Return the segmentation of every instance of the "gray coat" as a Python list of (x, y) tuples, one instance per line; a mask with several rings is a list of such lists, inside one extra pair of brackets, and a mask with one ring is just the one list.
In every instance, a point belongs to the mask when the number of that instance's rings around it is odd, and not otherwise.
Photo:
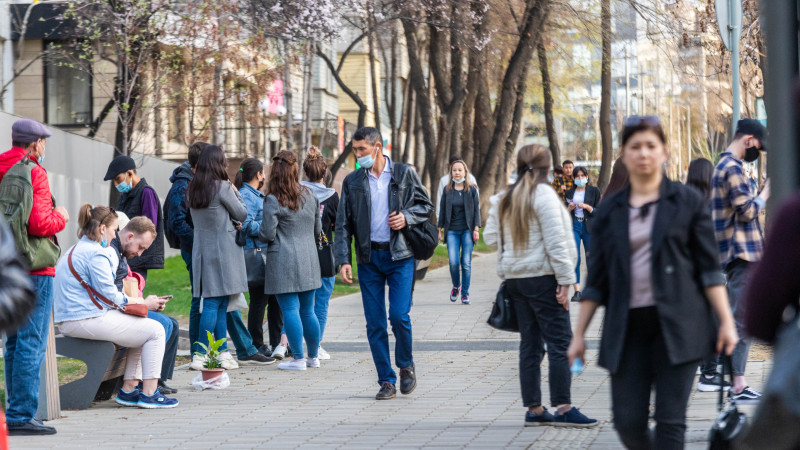
[(314, 194), (306, 188), (302, 195), (303, 205), (296, 211), (280, 205), (275, 195), (268, 195), (265, 199), (259, 237), (263, 242), (267, 242), (265, 294), (277, 294), (303, 292), (319, 288), (321, 284), (319, 258), (316, 245), (317, 237), (322, 231), (319, 202)]
[(194, 226), (194, 239), (192, 255), (193, 285), (193, 297), (218, 297), (246, 292), (248, 288), (243, 249), (235, 243), (236, 230), (230, 219), (243, 222), (247, 215), (247, 209), (238, 191), (228, 181), (218, 181), (219, 191), (212, 200), (208, 208), (198, 209), (190, 208)]

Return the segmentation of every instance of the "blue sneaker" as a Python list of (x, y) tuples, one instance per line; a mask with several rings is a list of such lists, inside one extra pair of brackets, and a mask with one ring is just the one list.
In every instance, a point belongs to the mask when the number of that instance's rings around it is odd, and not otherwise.
[(175, 408), (179, 403), (177, 399), (165, 397), (157, 388), (152, 396), (148, 396), (142, 393), (139, 396), (139, 400), (137, 406), (141, 408), (151, 409), (164, 408)]
[(134, 407), (138, 406), (138, 403), (141, 395), (137, 386), (132, 392), (125, 392), (121, 387), (119, 390), (115, 400), (119, 404), (125, 406), (130, 406)]
[(525, 415), (525, 426), (537, 426), (554, 425), (554, 417), (545, 407), (542, 414), (536, 414), (531, 411), (527, 411)]
[(572, 427), (587, 428), (596, 426), (598, 422), (596, 419), (591, 419), (582, 414), (576, 407), (572, 407), (570, 410), (563, 414), (556, 414), (554, 417), (554, 425), (565, 427)]

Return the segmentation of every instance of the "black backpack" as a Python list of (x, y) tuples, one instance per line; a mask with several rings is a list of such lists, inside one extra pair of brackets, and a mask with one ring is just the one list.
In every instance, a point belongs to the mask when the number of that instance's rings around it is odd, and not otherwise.
[[(438, 244), (438, 239), (439, 231), (434, 222), (435, 209), (432, 209), (427, 220), (418, 224), (412, 225), (408, 225), (401, 230), (416, 260), (426, 260), (432, 257)], [(400, 170), (405, 166), (397, 162), (394, 170)], [(405, 170), (410, 170), (406, 165)], [(430, 199), (428, 196), (428, 201), (430, 204)]]

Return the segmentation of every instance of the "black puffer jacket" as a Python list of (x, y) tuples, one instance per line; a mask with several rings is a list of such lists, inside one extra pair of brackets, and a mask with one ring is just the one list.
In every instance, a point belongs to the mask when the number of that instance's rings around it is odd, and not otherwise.
[(14, 242), (13, 234), (2, 218), (0, 218), (0, 332), (11, 332), (26, 321), (30, 312), (36, 304), (37, 300), (35, 290), (28, 273), (28, 268), (17, 252)]
[[(370, 262), (371, 242), (371, 207), (370, 186), (367, 169), (359, 169), (349, 174), (343, 181), (341, 198), (337, 215), (335, 233), (335, 257), (337, 265), (352, 264), (351, 242), (354, 237), (356, 255), (358, 264)], [(389, 189), (389, 211), (400, 211), (405, 217), (407, 225), (415, 225), (427, 221), (433, 210), (433, 205), (417, 175), (409, 166), (401, 163), (394, 163), (386, 156), (386, 162), (391, 168), (391, 179)], [(393, 261), (413, 257), (413, 253), (401, 231), (390, 230), (390, 248)]]

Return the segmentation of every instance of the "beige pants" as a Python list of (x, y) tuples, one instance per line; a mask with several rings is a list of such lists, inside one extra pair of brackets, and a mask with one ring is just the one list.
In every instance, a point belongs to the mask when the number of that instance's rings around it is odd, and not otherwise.
[(156, 379), (160, 377), (161, 369), (165, 348), (165, 332), (163, 326), (154, 320), (127, 315), (115, 310), (110, 310), (102, 316), (86, 319), (63, 322), (59, 326), (60, 331), (67, 336), (86, 339), (109, 341), (128, 349), (124, 380)]

